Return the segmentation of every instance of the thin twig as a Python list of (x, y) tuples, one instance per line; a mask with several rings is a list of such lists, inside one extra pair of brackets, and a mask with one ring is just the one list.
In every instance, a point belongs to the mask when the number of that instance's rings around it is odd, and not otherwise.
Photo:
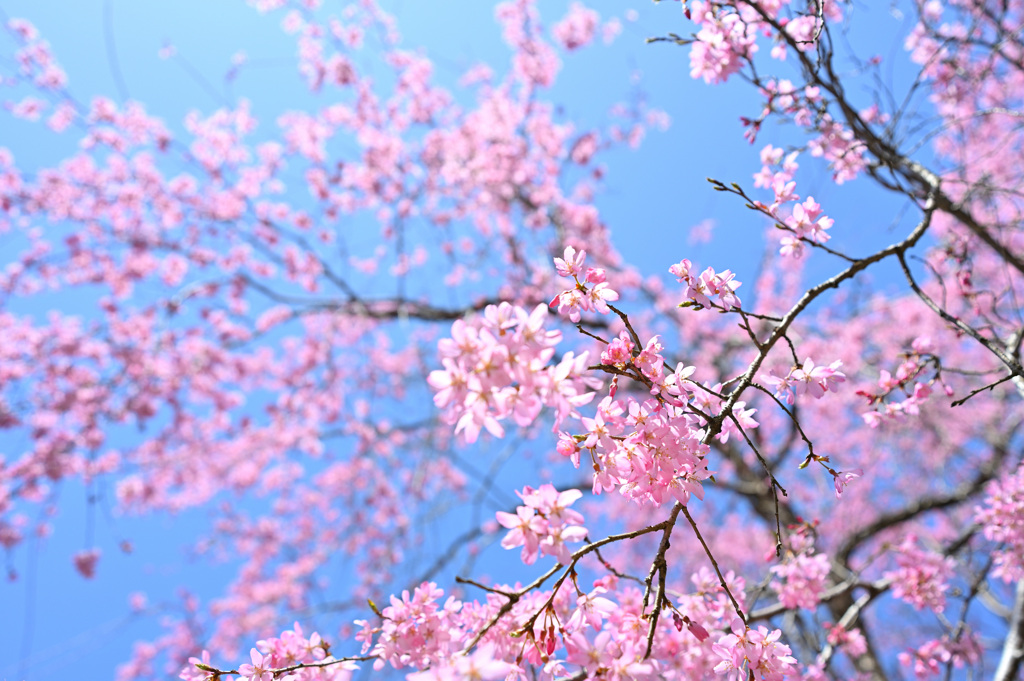
[(743, 611), (727, 583), (716, 560), (702, 536), (694, 520), (685, 506), (681, 506), (682, 512), (687, 519), (704, 549), (706, 554), (711, 562), (719, 579), (721, 585), (730, 599), (740, 619), (746, 624), (747, 620)]

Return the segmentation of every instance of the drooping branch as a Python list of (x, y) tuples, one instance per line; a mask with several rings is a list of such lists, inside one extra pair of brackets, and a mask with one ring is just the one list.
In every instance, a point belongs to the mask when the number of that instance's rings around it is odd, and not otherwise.
[(773, 328), (769, 336), (763, 343), (757, 355), (740, 378), (738, 384), (732, 391), (711, 429), (717, 433), (726, 414), (730, 414), (744, 391), (751, 386), (758, 371), (777, 342), (785, 336), (798, 317), (819, 297), (828, 290), (835, 289), (872, 265), (889, 257), (902, 254), (918, 243), (929, 227), (934, 209), (934, 199), (930, 194), (923, 207), (924, 215), (922, 219), (906, 238), (883, 249), (868, 257), (858, 260), (841, 272), (806, 291), (797, 302), (783, 317), (781, 322)]
[(902, 271), (911, 289), (928, 307), (945, 321), (972, 338), (996, 356), (1010, 371), (1013, 376), (1024, 378), (1024, 367), (1002, 347), (991, 339), (985, 337), (976, 329), (962, 320), (952, 315), (944, 309), (922, 290), (913, 276), (906, 262), (904, 254), (900, 253), (898, 257)]
[[(560, 586), (573, 570), (580, 559), (606, 545), (663, 530), (675, 519), (677, 513), (673, 513), (670, 518), (656, 524), (628, 532), (608, 536), (588, 544), (572, 554), (570, 564), (563, 569), (562, 564), (557, 564), (530, 583), (518, 590), (503, 594), (507, 599), (493, 616), (482, 626), (468, 643), (463, 647), (462, 652), (467, 653), (472, 650), (489, 631), (510, 612), (515, 604), (526, 594), (541, 587), (549, 579), (561, 571), (561, 575), (554, 586), (548, 604), (552, 601)], [(467, 581), (457, 577), (456, 581)], [(544, 611), (543, 606), (537, 614)]]
[[(943, 190), (939, 176), (920, 163), (908, 157), (890, 143), (879, 136), (847, 98), (839, 76), (835, 72), (830, 55), (816, 63), (799, 46), (798, 41), (789, 34), (782, 25), (755, 2), (750, 4), (765, 22), (772, 26), (776, 33), (794, 49), (809, 84), (820, 87), (831, 95), (857, 139), (890, 171), (907, 182), (922, 195), (927, 195), (934, 208), (952, 216), (990, 248), (1005, 262), (1019, 273), (1024, 275), (1024, 257), (1013, 251), (994, 237), (989, 228), (977, 219), (961, 202), (956, 200)], [(901, 187), (897, 191), (911, 196), (915, 193)], [(882, 183), (888, 190), (894, 187)]]

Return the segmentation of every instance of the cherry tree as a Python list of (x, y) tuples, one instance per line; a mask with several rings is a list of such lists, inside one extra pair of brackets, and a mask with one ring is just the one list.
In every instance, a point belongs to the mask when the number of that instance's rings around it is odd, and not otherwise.
[[(666, 115), (635, 96), (595, 128), (570, 121), (553, 99), (562, 59), (616, 37), (626, 21), (576, 3), (554, 14), (530, 0), (503, 1), (494, 11), (511, 59), (468, 69), (457, 88), (442, 85), (428, 56), (407, 47), (391, 15), (370, 0), (336, 9), (314, 0), (250, 0), (256, 11), (275, 14), (298, 48), (298, 75), (322, 104), (261, 121), (246, 100), (186, 117), (179, 135), (140, 102), (74, 98), (58, 53), (28, 20), (4, 17), (13, 48), (2, 76), (7, 112), (74, 141), (75, 151), (51, 167), (26, 167), (0, 148), (0, 224), (6, 244), (0, 282), (0, 429), (0, 536), (13, 575), (28, 535), (44, 534), (61, 480), (111, 492), (117, 513), (152, 515), (208, 506), (214, 518), (197, 549), (236, 561), (233, 581), (205, 602), (186, 590), (176, 610), (163, 612), (163, 635), (138, 643), (117, 678), (343, 679), (376, 672), (415, 679), (773, 679), (1020, 678), (1024, 653), (1024, 367), (1024, 233), (1021, 229), (1024, 4), (1016, 0), (903, 2), (905, 54), (865, 58), (855, 41), (863, 9), (838, 0), (663, 3), (654, 14), (665, 28), (646, 45), (708, 85), (747, 88), (752, 109), (724, 113), (761, 156), (744, 178), (710, 178), (707, 186), (750, 210), (732, 233), (765, 247), (761, 267), (746, 277), (730, 261), (698, 265), (689, 253), (664, 253), (660, 277), (625, 262), (616, 240), (643, 228), (607, 224), (598, 209), (605, 157), (666, 123)], [(843, 193), (899, 196), (904, 209), (893, 223), (844, 224), (828, 201)], [(425, 560), (420, 548), (424, 520), (455, 498), (476, 520)], [(103, 545), (67, 557), (85, 580), (103, 569)], [(903, 61), (914, 77), (902, 91), (887, 87), (887, 60)], [(498, 475), (503, 461), (526, 447), (538, 454), (515, 475)]]

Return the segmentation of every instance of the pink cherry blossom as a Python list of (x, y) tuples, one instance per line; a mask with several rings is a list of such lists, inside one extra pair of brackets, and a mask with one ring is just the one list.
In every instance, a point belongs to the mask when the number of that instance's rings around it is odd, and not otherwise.
[[(72, 567), (100, 587), (99, 556), (144, 549), (134, 528), (160, 514), (199, 519), (189, 556), (221, 563), (217, 585), (127, 601), (143, 635), (116, 673), (119, 681), (159, 678), (350, 681), (361, 663), (416, 679), (509, 681), (797, 678), (816, 681), (875, 669), (921, 677), (1014, 676), (1022, 565), (1021, 355), (1023, 283), (1021, 3), (902, 2), (894, 50), (875, 58), (860, 37), (866, 14), (839, 3), (685, 1), (619, 15), (668, 60), (682, 56), (697, 82), (734, 84), (739, 98), (682, 97), (706, 119), (686, 129), (744, 168), (709, 185), (735, 212), (712, 235), (698, 211), (708, 198), (680, 172), (709, 162), (667, 130), (658, 87), (615, 81), (628, 40), (603, 48), (625, 26), (578, 3), (553, 9), (534, 0), (505, 0), (494, 9), (497, 62), (444, 64), (377, 1), (250, 0), (288, 45), (231, 46), (226, 74), (200, 73), (186, 40), (159, 53), (219, 101), (181, 102), (181, 118), (120, 93), (95, 93), (58, 59), (72, 55), (25, 19), (5, 19), (0, 76), (11, 149), (0, 148), (0, 431), (0, 536), (12, 589), (22, 588), (33, 545), (87, 518)], [(673, 192), (640, 192), (617, 153), (665, 131), (654, 144), (678, 152), (666, 173), (641, 156), (636, 167), (678, 182)], [(283, 99), (258, 90), (263, 53), (295, 55)], [(691, 252), (668, 256), (678, 227), (696, 224)], [(599, 86), (580, 99), (572, 81), (597, 64)], [(321, 620), (330, 637), (284, 621)], [(496, 572), (488, 568), (505, 549), (521, 549)], [(663, 195), (675, 203), (653, 220)], [(695, 265), (706, 250), (721, 262)]]
[(239, 667), (239, 674), (251, 681), (270, 681), (272, 675), (265, 666), (265, 660), (264, 655), (254, 648), (250, 652), (251, 660), (251, 664), (244, 664)]

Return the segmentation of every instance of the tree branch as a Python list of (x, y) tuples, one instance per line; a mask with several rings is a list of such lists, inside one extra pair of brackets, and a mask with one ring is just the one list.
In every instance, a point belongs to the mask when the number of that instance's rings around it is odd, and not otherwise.
[(1009, 631), (1005, 641), (1001, 657), (995, 673), (992, 681), (1013, 681), (1020, 678), (1018, 674), (1024, 661), (1024, 580), (1017, 582), (1015, 599)]

